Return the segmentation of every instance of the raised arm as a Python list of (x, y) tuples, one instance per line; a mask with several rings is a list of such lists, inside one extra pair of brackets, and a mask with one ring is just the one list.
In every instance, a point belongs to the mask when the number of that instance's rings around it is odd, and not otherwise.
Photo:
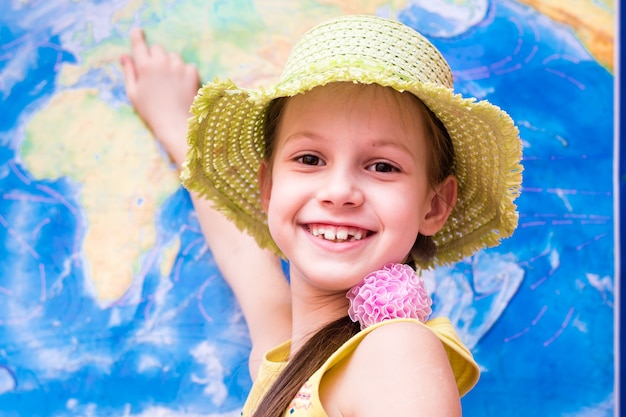
[[(259, 248), (253, 238), (239, 230), (219, 212), (213, 209), (210, 201), (200, 198), (191, 192), (191, 197), (204, 235), (222, 274), (231, 287), (242, 309), (248, 325), (253, 345), (250, 360), (250, 372), (254, 378), (264, 352), (278, 343), (288, 338), (291, 330), (291, 313), (290, 290), (283, 274), (279, 258), (267, 251)], [(184, 62), (178, 54), (166, 52), (160, 45), (148, 46), (141, 30), (135, 28), (131, 33), (131, 55), (125, 54), (121, 56), (127, 94), (137, 113), (165, 149), (179, 170), (184, 161), (187, 149), (186, 132), (190, 106), (200, 84), (199, 74), (195, 66)]]

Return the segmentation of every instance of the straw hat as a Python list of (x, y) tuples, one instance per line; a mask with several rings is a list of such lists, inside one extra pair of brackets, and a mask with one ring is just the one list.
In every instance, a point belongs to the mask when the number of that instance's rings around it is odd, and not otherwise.
[(454, 94), (452, 73), (444, 58), (432, 44), (414, 30), (398, 22), (377, 17), (360, 15), (340, 17), (322, 24), (307, 32), (293, 50), (278, 83), (267, 88), (252, 90), (239, 88), (230, 80), (206, 83), (199, 91), (192, 106), (188, 134), (189, 149), (181, 177), (186, 187), (209, 199), (239, 227), (255, 237), (260, 246), (269, 248), (280, 254), (269, 233), (259, 194), (258, 171), (264, 150), (263, 126), (265, 113), (269, 103), (276, 98), (296, 95), (331, 82), (374, 83), (414, 94), (443, 122), (452, 140), (455, 153), (454, 172), (459, 184), (457, 203), (445, 225), (433, 238), (438, 247), (437, 256), (427, 265), (418, 263), (418, 267), (428, 267), (457, 261), (483, 248), (497, 245), (501, 239), (512, 235), (518, 220), (514, 199), (519, 195), (521, 183), (521, 142), (512, 119), (502, 110), (487, 102), (464, 98)]

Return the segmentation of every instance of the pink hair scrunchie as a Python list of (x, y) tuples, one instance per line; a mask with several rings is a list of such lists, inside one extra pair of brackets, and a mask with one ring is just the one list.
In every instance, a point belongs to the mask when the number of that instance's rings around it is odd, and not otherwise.
[(415, 318), (422, 322), (427, 320), (432, 311), (431, 307), (432, 302), (424, 285), (423, 277), (417, 275), (409, 265), (389, 263), (382, 268), (367, 275), (361, 283), (351, 288), (345, 296), (351, 301), (348, 313), (353, 322), (359, 321), (362, 329), (385, 320), (396, 318)]

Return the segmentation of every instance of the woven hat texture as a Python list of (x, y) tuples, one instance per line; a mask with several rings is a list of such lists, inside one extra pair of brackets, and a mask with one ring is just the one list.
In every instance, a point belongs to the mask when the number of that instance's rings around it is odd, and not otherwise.
[(520, 163), (522, 147), (517, 128), (507, 113), (486, 101), (477, 101), (454, 93), (452, 72), (440, 52), (425, 38), (414, 30), (398, 22), (373, 16), (356, 15), (340, 17), (317, 26), (305, 34), (292, 51), (279, 81), (270, 87), (252, 90), (239, 88), (231, 80), (218, 80), (205, 84), (199, 91), (192, 106), (187, 137), (189, 148), (181, 177), (186, 187), (209, 199), (239, 227), (255, 237), (260, 246), (280, 252), (270, 236), (260, 198), (258, 183), (258, 171), (264, 148), (263, 128), (266, 109), (273, 99), (297, 95), (332, 82), (374, 83), (414, 94), (442, 121), (452, 140), (455, 154), (454, 173), (458, 180), (458, 194), (457, 203), (445, 225), (433, 238), (438, 247), (437, 255), (427, 265), (416, 259), (417, 265), (423, 268), (457, 261), (483, 248), (498, 245), (501, 239), (509, 237), (517, 226), (518, 216), (514, 202), (520, 192), (522, 167)]

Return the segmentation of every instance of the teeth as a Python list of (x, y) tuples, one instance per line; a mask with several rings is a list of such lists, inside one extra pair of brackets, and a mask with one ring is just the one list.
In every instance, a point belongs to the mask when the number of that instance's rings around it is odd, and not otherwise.
[(337, 230), (336, 237), (339, 240), (347, 240), (348, 238), (348, 230), (345, 228), (340, 228)]
[(317, 237), (320, 237), (330, 241), (337, 241), (360, 240), (366, 236), (366, 231), (361, 229), (344, 227), (320, 226), (311, 225), (309, 228), (311, 234)]

